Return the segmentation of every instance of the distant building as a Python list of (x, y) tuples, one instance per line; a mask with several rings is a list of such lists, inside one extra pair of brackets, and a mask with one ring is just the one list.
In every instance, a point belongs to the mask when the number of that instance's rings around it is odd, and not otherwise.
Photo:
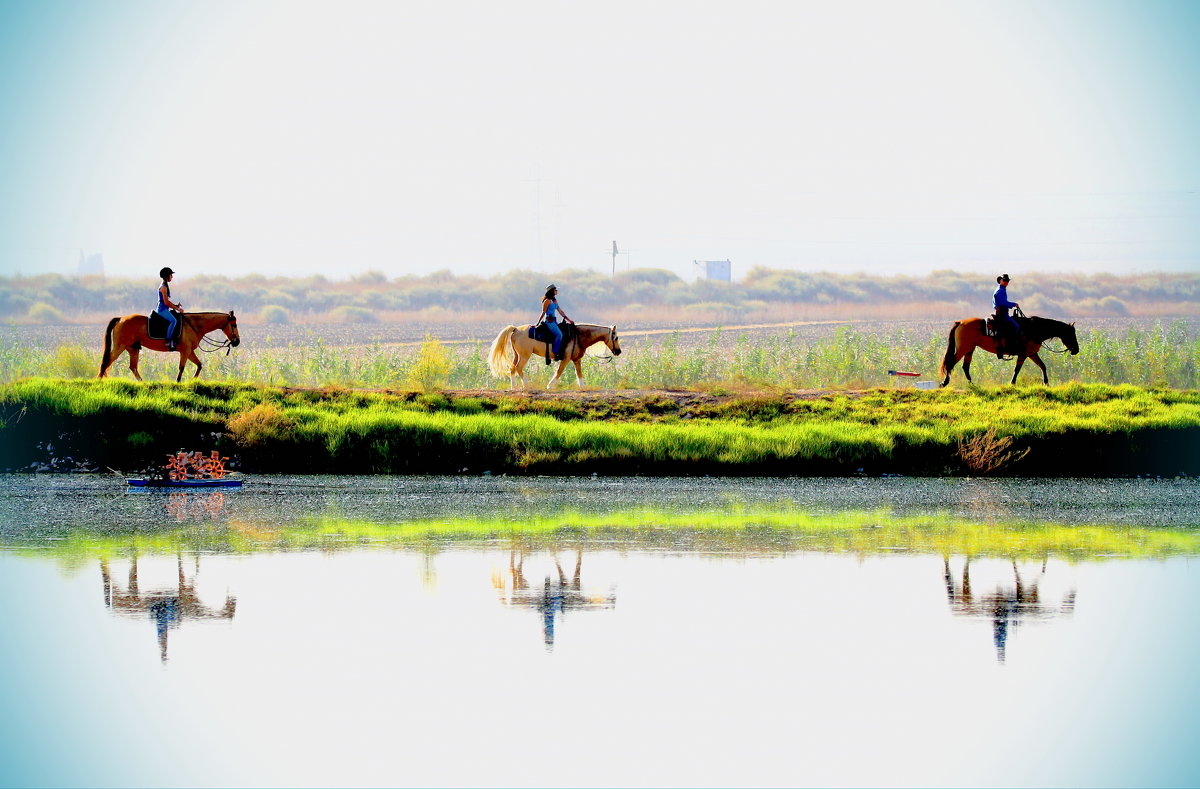
[(103, 256), (99, 253), (93, 253), (87, 256), (81, 249), (79, 258), (78, 271), (78, 275), (95, 275), (104, 276), (104, 269)]
[(693, 260), (694, 264), (702, 268), (706, 279), (731, 282), (731, 261), (727, 259), (725, 260), (709, 260), (705, 261)]

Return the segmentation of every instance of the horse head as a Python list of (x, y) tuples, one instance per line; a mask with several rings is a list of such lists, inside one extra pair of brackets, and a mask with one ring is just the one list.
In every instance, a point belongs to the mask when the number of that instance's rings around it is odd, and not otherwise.
[(615, 325), (610, 328), (608, 336), (604, 339), (606, 344), (614, 355), (619, 355), (622, 353), (619, 343), (616, 326)]
[(229, 341), (232, 347), (237, 347), (240, 343), (240, 335), (237, 326), (236, 318), (233, 309), (228, 314), (229, 321), (221, 328), (223, 332)]
[(1065, 324), (1065, 330), (1061, 338), (1071, 355), (1077, 355), (1079, 352), (1079, 345), (1074, 324), (1074, 321), (1069, 324)]

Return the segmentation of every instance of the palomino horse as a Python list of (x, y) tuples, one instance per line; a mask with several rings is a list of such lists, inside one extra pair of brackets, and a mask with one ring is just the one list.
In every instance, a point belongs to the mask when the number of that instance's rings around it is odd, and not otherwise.
[[(948, 386), (951, 371), (960, 359), (963, 363), (962, 368), (967, 380), (971, 382), (970, 365), (973, 353), (978, 348), (1001, 356), (999, 346), (1000, 338), (988, 336), (986, 332), (986, 320), (981, 317), (956, 322), (950, 330), (947, 349), (939, 372), (943, 376), (942, 387)], [(1078, 354), (1079, 348), (1074, 324), (1033, 316), (1019, 320), (1025, 344), (1016, 352), (1017, 361), (1011, 383), (1015, 384), (1018, 375), (1026, 358), (1031, 358), (1041, 370), (1044, 384), (1048, 384), (1046, 366), (1038, 355), (1042, 343), (1051, 338), (1060, 338), (1072, 355)]]
[[(138, 368), (139, 355), (142, 348), (171, 353), (165, 340), (150, 338), (147, 331), (147, 316), (135, 314), (111, 319), (107, 327), (105, 337), (105, 347), (98, 377), (104, 377), (110, 367), (123, 352), (128, 351), (130, 369), (138, 380), (142, 380)], [(206, 334), (219, 330), (225, 334), (227, 340), (217, 347), (236, 347), (241, 343), (235, 316), (232, 310), (228, 313), (216, 312), (185, 313), (179, 316), (183, 325), (176, 351), (180, 354), (179, 371), (176, 382), (181, 381), (187, 361), (192, 361), (196, 366), (196, 377), (203, 367), (195, 351)]]
[[(491, 347), (488, 359), (491, 372), (498, 377), (509, 376), (511, 388), (515, 389), (518, 380), (525, 389), (524, 367), (533, 355), (546, 355), (548, 344), (528, 337), (529, 324), (519, 327), (510, 325), (501, 330)], [(577, 376), (577, 384), (583, 386), (581, 362), (587, 348), (602, 341), (615, 356), (621, 353), (616, 327), (582, 324), (575, 324), (578, 333), (568, 341), (564, 341), (563, 358), (547, 386), (549, 390), (564, 372), (569, 361), (574, 364)]]

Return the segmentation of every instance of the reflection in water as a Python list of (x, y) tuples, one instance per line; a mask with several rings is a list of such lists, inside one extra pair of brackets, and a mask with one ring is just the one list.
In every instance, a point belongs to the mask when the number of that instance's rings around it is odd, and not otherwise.
[(521, 607), (533, 609), (541, 613), (544, 643), (547, 651), (553, 651), (556, 619), (570, 611), (611, 609), (615, 607), (616, 600), (615, 591), (611, 589), (607, 594), (584, 593), (581, 582), (582, 550), (577, 550), (573, 577), (568, 581), (558, 558), (557, 552), (552, 551), (552, 558), (557, 574), (556, 578), (547, 573), (541, 588), (531, 589), (525, 577), (523, 568), (527, 550), (523, 548), (515, 548), (510, 551), (507, 575), (502, 572), (493, 573), (492, 584), (498, 591), (501, 604), (508, 607)]
[(992, 619), (993, 635), (998, 661), (1004, 664), (1010, 628), (1015, 628), (1027, 621), (1046, 620), (1059, 616), (1070, 616), (1075, 610), (1076, 590), (1072, 587), (1064, 593), (1060, 604), (1043, 604), (1038, 588), (1046, 573), (1047, 563), (1044, 558), (1039, 569), (1031, 578), (1023, 578), (1015, 560), (1011, 560), (1012, 582), (998, 581), (992, 591), (977, 595), (971, 584), (971, 557), (965, 559), (960, 580), (956, 581), (951, 570), (949, 556), (944, 556), (944, 578), (949, 605), (953, 614), (962, 616)]
[(232, 619), (236, 608), (236, 598), (228, 595), (222, 608), (212, 608), (202, 603), (197, 596), (195, 576), (199, 573), (199, 555), (195, 555), (195, 567), (192, 580), (186, 579), (181, 554), (177, 554), (177, 584), (174, 589), (156, 590), (144, 593), (140, 587), (138, 575), (138, 555), (133, 553), (126, 591), (122, 591), (113, 585), (107, 558), (100, 559), (105, 605), (115, 612), (139, 619), (148, 614), (155, 624), (161, 662), (166, 663), (168, 659), (168, 634), (170, 629), (179, 627), (184, 619)]
[(203, 491), (201, 492), (172, 492), (168, 494), (166, 502), (166, 511), (168, 516), (177, 522), (215, 519), (224, 512), (225, 504), (225, 497), (222, 491)]

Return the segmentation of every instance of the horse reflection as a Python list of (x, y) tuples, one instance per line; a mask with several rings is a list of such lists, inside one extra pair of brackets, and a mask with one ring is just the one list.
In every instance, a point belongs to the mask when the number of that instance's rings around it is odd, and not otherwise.
[(161, 662), (166, 663), (168, 659), (168, 634), (170, 629), (179, 627), (184, 619), (232, 619), (236, 608), (236, 598), (227, 594), (223, 608), (212, 608), (202, 603), (196, 593), (195, 575), (199, 573), (199, 555), (195, 559), (195, 568), (192, 581), (186, 578), (181, 555), (177, 554), (177, 584), (175, 589), (158, 590), (142, 593), (138, 577), (138, 556), (133, 554), (126, 588), (123, 592), (113, 584), (107, 559), (100, 559), (105, 605), (117, 613), (139, 619), (148, 614), (155, 623)]
[(555, 639), (555, 629), (558, 618), (570, 611), (611, 609), (615, 607), (616, 597), (612, 589), (606, 594), (584, 593), (581, 582), (582, 551), (577, 550), (573, 575), (569, 582), (556, 552), (552, 552), (552, 559), (557, 572), (557, 579), (547, 574), (540, 588), (531, 588), (525, 577), (523, 566), (526, 553), (525, 549), (514, 549), (510, 551), (508, 573), (497, 572), (493, 574), (493, 585), (498, 591), (501, 604), (510, 607), (530, 608), (540, 612), (542, 619), (544, 645), (549, 652), (553, 650)]
[(1032, 579), (1023, 578), (1015, 560), (1011, 561), (1013, 580), (1011, 584), (996, 583), (994, 591), (977, 595), (971, 584), (971, 559), (967, 559), (964, 564), (960, 581), (956, 582), (951, 570), (949, 556), (944, 556), (944, 578), (948, 600), (953, 614), (972, 617), (991, 618), (993, 627), (993, 638), (999, 663), (1005, 663), (1009, 631), (1026, 621), (1045, 620), (1060, 615), (1071, 615), (1075, 606), (1076, 590), (1072, 587), (1063, 596), (1060, 604), (1044, 604), (1038, 587), (1046, 573), (1047, 563), (1044, 559), (1039, 570)]

